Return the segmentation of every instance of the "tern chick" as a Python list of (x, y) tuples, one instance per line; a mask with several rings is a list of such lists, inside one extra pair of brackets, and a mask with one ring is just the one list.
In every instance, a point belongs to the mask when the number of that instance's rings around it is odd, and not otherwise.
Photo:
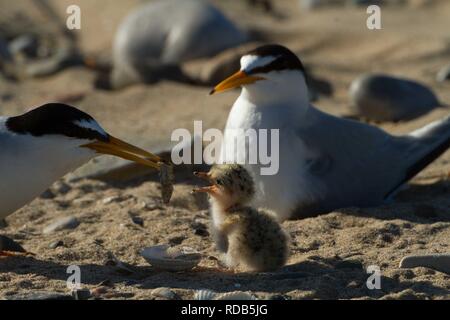
[(289, 254), (288, 244), (289, 236), (284, 232), (271, 213), (253, 208), (246, 205), (252, 198), (255, 192), (254, 183), (249, 173), (242, 165), (228, 164), (214, 166), (208, 173), (200, 172), (193, 173), (197, 176), (208, 180), (212, 185), (194, 189), (193, 192), (206, 192), (211, 196), (210, 200), (212, 215), (212, 227), (218, 249), (227, 253), (225, 261), (228, 267), (234, 268), (239, 267), (247, 271), (266, 271), (278, 269), (285, 264)]

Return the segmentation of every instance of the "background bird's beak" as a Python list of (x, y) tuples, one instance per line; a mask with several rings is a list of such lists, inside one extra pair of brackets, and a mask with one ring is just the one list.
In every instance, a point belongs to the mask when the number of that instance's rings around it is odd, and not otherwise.
[(257, 76), (252, 76), (247, 74), (243, 71), (239, 71), (234, 74), (218, 84), (210, 93), (210, 95), (228, 90), (229, 89), (235, 88), (245, 84), (250, 84), (255, 82), (259, 80), (264, 80), (265, 78)]
[(113, 155), (131, 161), (160, 170), (160, 166), (159, 162), (163, 162), (161, 158), (155, 155), (137, 147), (127, 143), (121, 140), (111, 136), (109, 136), (109, 141), (105, 142), (101, 141), (96, 141), (82, 146), (93, 150), (101, 154)]

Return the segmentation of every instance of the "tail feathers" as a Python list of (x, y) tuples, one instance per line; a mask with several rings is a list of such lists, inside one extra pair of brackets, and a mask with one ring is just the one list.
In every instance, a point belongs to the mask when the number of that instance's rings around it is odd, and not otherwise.
[(414, 159), (407, 168), (403, 179), (385, 196), (388, 198), (401, 186), (415, 176), (432, 162), (438, 158), (442, 154), (450, 147), (450, 115), (444, 119), (433, 122), (419, 129), (412, 132), (405, 137), (407, 139), (409, 146), (408, 151), (409, 157), (407, 156), (405, 160), (413, 158)]

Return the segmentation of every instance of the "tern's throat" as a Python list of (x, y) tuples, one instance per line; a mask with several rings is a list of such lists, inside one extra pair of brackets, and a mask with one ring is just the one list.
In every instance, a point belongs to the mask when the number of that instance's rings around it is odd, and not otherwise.
[(249, 85), (244, 86), (240, 97), (245, 99), (256, 106), (279, 105), (299, 105), (307, 107), (309, 104), (308, 90), (305, 79), (302, 73), (297, 71), (284, 71), (280, 72), (271, 72), (265, 75), (266, 80), (261, 80)]

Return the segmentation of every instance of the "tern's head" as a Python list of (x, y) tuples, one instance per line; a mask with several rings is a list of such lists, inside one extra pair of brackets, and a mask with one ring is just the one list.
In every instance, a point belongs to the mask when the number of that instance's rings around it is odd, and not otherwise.
[(287, 95), (302, 95), (307, 94), (305, 79), (305, 70), (300, 60), (295, 54), (285, 47), (280, 45), (264, 45), (246, 53), (240, 60), (240, 69), (234, 74), (217, 85), (211, 92), (211, 94), (222, 92), (226, 90), (242, 86), (245, 89), (251, 94), (256, 94), (267, 97), (271, 96), (277, 99)]
[[(22, 138), (24, 148), (28, 148), (32, 152), (44, 154), (39, 156), (50, 161), (63, 161), (69, 163), (82, 162), (87, 161), (99, 154), (106, 154), (113, 155), (158, 169), (158, 157), (141, 149), (117, 139), (110, 135), (89, 115), (71, 106), (59, 103), (48, 103), (21, 115), (7, 118), (4, 124), (7, 130), (16, 137)], [(48, 156), (44, 157), (47, 151)]]
[(223, 206), (227, 208), (234, 205), (243, 205), (250, 201), (254, 194), (255, 193), (253, 180), (249, 173), (243, 166), (235, 164), (225, 164), (221, 165), (214, 165), (208, 173), (200, 172), (195, 172), (194, 174), (199, 177), (207, 180), (212, 185), (205, 187), (193, 189), (194, 192), (206, 192), (219, 201), (220, 201)]

